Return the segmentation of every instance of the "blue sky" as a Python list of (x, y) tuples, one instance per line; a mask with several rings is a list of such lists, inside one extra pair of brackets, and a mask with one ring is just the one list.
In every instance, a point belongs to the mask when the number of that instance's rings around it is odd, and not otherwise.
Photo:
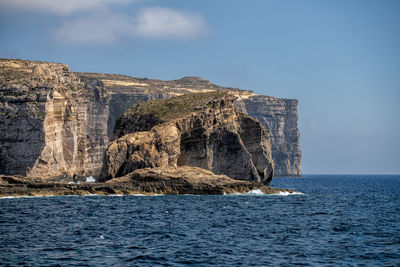
[(62, 62), (70, 66), (73, 71), (116, 73), (159, 79), (176, 79), (187, 75), (203, 77), (217, 84), (253, 90), (257, 93), (279, 97), (295, 98), (299, 100), (299, 122), (303, 155), (303, 173), (400, 173), (400, 1), (394, 0), (301, 0), (254, 0), (250, 1), (224, 0), (183, 1), (175, 0), (35, 0), (0, 0), (0, 57)]

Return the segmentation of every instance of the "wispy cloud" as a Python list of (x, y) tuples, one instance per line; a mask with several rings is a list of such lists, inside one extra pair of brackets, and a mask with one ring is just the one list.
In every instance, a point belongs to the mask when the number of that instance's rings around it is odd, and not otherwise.
[(61, 43), (83, 45), (106, 45), (115, 43), (126, 37), (134, 36), (134, 26), (131, 18), (122, 14), (116, 14), (106, 11), (101, 11), (84, 16), (80, 16), (74, 19), (65, 21), (59, 28), (55, 29), (54, 34), (55, 40)]
[(48, 12), (60, 15), (69, 15), (75, 12), (85, 10), (89, 10), (95, 8), (103, 8), (113, 4), (118, 4), (123, 3), (132, 2), (132, 0), (0, 0), (0, 7), (3, 9), (11, 9), (24, 10), (40, 12)]
[(65, 44), (88, 45), (106, 45), (115, 43), (123, 40), (140, 38), (153, 39), (184, 40), (191, 40), (205, 36), (209, 31), (209, 27), (204, 18), (199, 14), (188, 11), (179, 11), (174, 9), (162, 7), (148, 7), (136, 11), (135, 15), (122, 11), (113, 11), (113, 7), (118, 4), (126, 4), (135, 2), (139, 0), (0, 0), (0, 8), (4, 9), (25, 10), (32, 12), (50, 13), (60, 16), (61, 21), (57, 27), (57, 21), (54, 27), (53, 36), (55, 40)]
[(151, 8), (147, 8), (141, 11), (138, 17), (136, 26), (135, 33), (142, 36), (154, 38), (181, 39), (192, 39), (203, 35), (208, 32), (208, 26), (204, 19), (201, 15), (189, 12), (184, 13), (172, 9), (157, 7), (153, 7)]
[(183, 12), (167, 8), (157, 7), (141, 9), (136, 16), (131, 16), (104, 10), (75, 18), (70, 20), (66, 20), (61, 26), (55, 30), (54, 35), (57, 41), (73, 44), (79, 44), (89, 45), (93, 44), (100, 45), (116, 43), (122, 40), (139, 38), (156, 39), (181, 40), (189, 40), (198, 38), (207, 34), (209, 30), (207, 24), (201, 15), (188, 12)]

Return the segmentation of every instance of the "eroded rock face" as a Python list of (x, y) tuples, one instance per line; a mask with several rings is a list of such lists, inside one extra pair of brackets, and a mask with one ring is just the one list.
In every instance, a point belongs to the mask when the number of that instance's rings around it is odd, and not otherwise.
[(291, 176), (296, 177), (301, 176), (301, 162), (300, 135), (297, 124), (298, 118), (297, 107), (298, 101), (294, 99), (286, 99), (263, 96), (251, 96), (242, 101), (246, 109), (247, 114), (256, 119), (271, 133), (272, 157), (274, 159), (275, 167), (275, 173), (279, 176)]
[(74, 172), (80, 175), (98, 175), (101, 169), (104, 150), (108, 143), (107, 132), (108, 108), (108, 99), (102, 83), (96, 79), (84, 78), (80, 79), (64, 64), (14, 60), (0, 60), (0, 173), (7, 174), (16, 174), (31, 177), (49, 178), (70, 175)]
[[(238, 112), (234, 107), (234, 97), (225, 93), (218, 92), (214, 93), (193, 94), (162, 101), (154, 101), (150, 104), (140, 104), (128, 111), (117, 121), (114, 136), (114, 140), (109, 146), (106, 152), (103, 174), (104, 180), (125, 175), (137, 169), (171, 166), (194, 166), (209, 170), (216, 174), (225, 174), (234, 179), (245, 180), (268, 184), (273, 176), (273, 162), (271, 156), (271, 146), (269, 141), (270, 135), (259, 122), (245, 114)], [(181, 107), (181, 101), (194, 106), (186, 112), (179, 113), (187, 107)], [(200, 104), (193, 99), (210, 95)], [(175, 105), (179, 110), (174, 110)], [(173, 114), (173, 119), (169, 116)]]
[[(72, 73), (66, 65), (55, 63), (0, 59), (0, 173), (43, 177), (60, 176), (74, 171), (82, 175), (98, 175), (101, 169), (104, 149), (107, 147), (108, 139), (112, 138), (115, 121), (124, 111), (136, 103), (153, 99), (165, 99), (173, 96), (195, 92), (208, 92), (214, 90), (230, 92), (236, 96), (235, 106), (258, 120), (269, 131), (272, 145), (272, 157), (275, 163), (274, 176), (299, 176), (301, 172), (301, 155), (297, 122), (297, 100), (254, 95), (251, 91), (219, 86), (198, 77), (187, 77), (172, 81), (164, 81), (110, 74)], [(228, 133), (222, 132), (211, 137), (215, 140)], [(143, 123), (154, 122), (151, 118), (144, 118)]]
[[(217, 175), (207, 170), (200, 168), (187, 166), (175, 167), (167, 166), (169, 167), (148, 168), (136, 170), (124, 176), (107, 181), (106, 184), (111, 185), (115, 184), (118, 185), (124, 184), (133, 185), (142, 192), (146, 193), (167, 194), (213, 194), (248, 193), (252, 190), (261, 190), (263, 193), (270, 194), (278, 193), (286, 190), (278, 189), (263, 185), (246, 181), (241, 181), (233, 179), (225, 175)], [(292, 193), (291, 189), (289, 192)]]
[(199, 77), (185, 77), (181, 79), (169, 81), (165, 81), (111, 74), (85, 73), (80, 73), (81, 76), (95, 78), (104, 82), (107, 90), (111, 96), (110, 109), (110, 117), (108, 126), (109, 137), (111, 138), (114, 124), (118, 117), (122, 115), (125, 110), (129, 108), (134, 104), (153, 99), (165, 99), (173, 96), (196, 92), (208, 92), (213, 90), (217, 90), (229, 92), (236, 96), (235, 106), (241, 111), (260, 121), (263, 126), (270, 132), (272, 148), (272, 157), (275, 163), (275, 176), (292, 176), (297, 177), (301, 175), (301, 161), (300, 136), (297, 123), (298, 115), (297, 107), (298, 101), (294, 99), (277, 98), (269, 96), (263, 96), (255, 94), (251, 91), (219, 86)]

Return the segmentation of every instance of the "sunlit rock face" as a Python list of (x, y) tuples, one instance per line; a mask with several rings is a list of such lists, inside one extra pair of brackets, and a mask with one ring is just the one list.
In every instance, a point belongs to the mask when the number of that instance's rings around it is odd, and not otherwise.
[(80, 78), (71, 72), (67, 66), (63, 64), (15, 60), (0, 60), (0, 114), (0, 173), (7, 174), (16, 174), (31, 177), (49, 178), (62, 177), (76, 173), (80, 175), (98, 175), (101, 169), (104, 150), (108, 143), (107, 131), (108, 111), (108, 99), (104, 87), (100, 81), (88, 78)]
[(109, 146), (106, 152), (103, 174), (103, 179), (109, 179), (125, 175), (135, 170), (143, 168), (192, 166), (209, 170), (216, 174), (224, 174), (234, 179), (251, 181), (265, 184), (269, 184), (273, 177), (273, 165), (269, 133), (259, 122), (245, 114), (238, 112), (234, 106), (235, 96), (220, 92), (196, 93), (161, 101), (157, 100), (140, 104), (125, 112), (123, 116), (117, 121), (114, 132), (114, 140)]
[(118, 117), (134, 104), (153, 99), (164, 99), (183, 94), (199, 92), (208, 92), (218, 90), (231, 93), (236, 96), (235, 105), (238, 109), (257, 119), (270, 133), (272, 157), (275, 164), (275, 176), (299, 176), (301, 172), (301, 155), (297, 122), (297, 100), (255, 95), (252, 91), (219, 86), (199, 77), (188, 77), (171, 81), (165, 81), (111, 74), (85, 73), (72, 73), (65, 64), (18, 60), (0, 59), (0, 173), (39, 176), (45, 178), (67, 176), (74, 172), (80, 175), (99, 175), (103, 160), (103, 154), (109, 139), (112, 139), (114, 126)]
[(272, 156), (275, 163), (275, 172), (276, 176), (289, 176), (296, 177), (301, 175), (301, 162), (300, 135), (297, 124), (298, 118), (297, 106), (298, 101), (294, 99), (286, 99), (263, 96), (252, 96), (243, 100), (243, 102), (247, 113), (252, 117), (258, 120), (271, 134)]
[(294, 99), (277, 98), (269, 96), (256, 95), (251, 91), (219, 86), (199, 77), (185, 77), (181, 79), (169, 81), (154, 80), (145, 78), (137, 78), (126, 76), (112, 74), (80, 73), (80, 75), (87, 77), (95, 78), (103, 81), (111, 98), (110, 107), (110, 117), (107, 130), (111, 139), (115, 122), (120, 115), (133, 104), (153, 99), (164, 99), (183, 94), (199, 92), (208, 92), (214, 90), (226, 91), (236, 96), (235, 106), (241, 111), (260, 121), (263, 126), (270, 132), (272, 149), (272, 157), (275, 163), (275, 176), (290, 176), (297, 177), (301, 175), (301, 160), (300, 137), (299, 131), (297, 123), (298, 117), (297, 105), (298, 101)]

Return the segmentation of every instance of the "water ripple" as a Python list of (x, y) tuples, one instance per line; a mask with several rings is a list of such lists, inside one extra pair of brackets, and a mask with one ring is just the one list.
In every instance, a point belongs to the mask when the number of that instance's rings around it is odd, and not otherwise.
[(0, 200), (0, 262), (5, 265), (63, 265), (82, 266), (111, 265), (122, 266), (126, 265), (145, 266), (151, 265), (174, 266), (192, 265), (199, 266), (217, 265), (222, 266), (242, 265), (247, 266), (297, 266), (378, 265), (395, 266), (400, 264), (400, 177), (390, 176), (324, 176), (313, 176), (300, 179), (274, 179), (274, 185), (278, 187), (291, 188), (305, 195), (275, 196), (232, 195), (226, 196), (163, 196), (147, 197), (135, 196), (103, 197), (99, 196), (83, 197), (9, 198)]

